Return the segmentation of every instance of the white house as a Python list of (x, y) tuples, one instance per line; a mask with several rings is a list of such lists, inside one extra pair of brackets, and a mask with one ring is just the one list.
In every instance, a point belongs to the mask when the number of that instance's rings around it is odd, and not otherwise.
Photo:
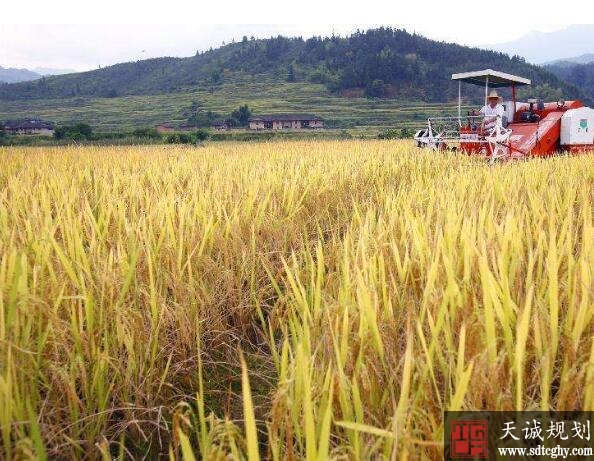
[(290, 130), (305, 129), (319, 129), (324, 127), (324, 122), (322, 118), (311, 114), (273, 114), (269, 115), (256, 116), (249, 119), (249, 129), (254, 130), (282, 130), (286, 129)]

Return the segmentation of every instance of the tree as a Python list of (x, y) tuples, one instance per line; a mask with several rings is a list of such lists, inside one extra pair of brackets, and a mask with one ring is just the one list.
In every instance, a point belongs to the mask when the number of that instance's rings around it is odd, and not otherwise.
[(367, 96), (380, 98), (385, 96), (386, 90), (386, 86), (383, 80), (379, 79), (375, 79), (377, 80), (373, 80), (370, 86), (367, 90), (366, 92)]
[(220, 70), (216, 69), (211, 73), (211, 82), (215, 84), (217, 84), (221, 82), (222, 78), (222, 74)]
[(72, 125), (64, 125), (56, 127), (54, 131), (54, 138), (58, 140), (71, 140), (75, 141), (86, 140), (90, 140), (92, 136), (92, 130), (91, 126), (85, 123), (79, 123)]
[(399, 129), (389, 129), (379, 133), (378, 136), (379, 139), (408, 139), (412, 138), (414, 134), (414, 130), (410, 128), (403, 128)]
[(133, 131), (132, 135), (135, 137), (140, 138), (152, 140), (160, 140), (162, 137), (160, 133), (154, 128), (138, 128)]
[(197, 142), (203, 141), (207, 140), (210, 136), (210, 132), (204, 129), (199, 129), (194, 132), (194, 137)]
[(91, 126), (85, 123), (78, 123), (74, 125), (74, 130), (87, 139), (90, 139), (92, 135), (92, 130)]
[(0, 124), (0, 146), (6, 138), (7, 137), (4, 125), (1, 121)]
[(247, 104), (241, 106), (236, 110), (231, 113), (231, 117), (226, 121), (232, 126), (247, 126), (249, 122), (249, 118), (250, 118), (252, 114)]
[(187, 118), (188, 123), (195, 125), (197, 127), (208, 127), (215, 121), (220, 118), (217, 114), (210, 110), (205, 111), (202, 107), (203, 106), (202, 102), (194, 100), (188, 108), (183, 111), (183, 116)]
[(296, 81), (295, 70), (293, 65), (291, 62), (288, 67), (287, 78), (287, 82), (294, 82)]
[(169, 135), (165, 137), (165, 142), (169, 144), (190, 144), (194, 141), (192, 141), (192, 137), (189, 134), (183, 133), (174, 133)]

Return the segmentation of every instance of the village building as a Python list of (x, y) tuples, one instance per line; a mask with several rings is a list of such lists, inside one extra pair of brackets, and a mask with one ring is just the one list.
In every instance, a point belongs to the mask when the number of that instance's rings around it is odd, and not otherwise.
[(52, 136), (54, 132), (54, 122), (45, 121), (40, 119), (23, 119), (21, 120), (10, 120), (5, 122), (4, 125), (5, 132), (10, 135), (39, 135)]
[(255, 116), (249, 119), (249, 129), (254, 130), (286, 130), (313, 129), (319, 129), (324, 127), (324, 122), (322, 118), (311, 114), (274, 114), (270, 115)]
[(218, 122), (214, 122), (211, 124), (211, 128), (216, 131), (226, 131), (230, 129), (230, 127), (228, 123), (224, 121), (216, 121)]

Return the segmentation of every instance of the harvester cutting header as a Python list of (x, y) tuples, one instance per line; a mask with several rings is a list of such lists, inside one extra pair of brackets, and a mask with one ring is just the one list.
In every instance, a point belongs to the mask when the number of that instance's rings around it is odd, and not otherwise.
[[(536, 99), (529, 99), (525, 102), (516, 102), (516, 88), (532, 84), (530, 80), (509, 74), (488, 69), (480, 71), (452, 74), (452, 79), (459, 82), (458, 115), (453, 117), (433, 117), (428, 119), (426, 128), (417, 132), (414, 138), (418, 146), (439, 150), (451, 149), (461, 151), (470, 155), (474, 154), (483, 155), (494, 161), (498, 159), (511, 159), (549, 156), (559, 152), (577, 153), (594, 149), (594, 110), (583, 105), (581, 101), (566, 101), (546, 102)], [(472, 111), (462, 116), (462, 83), (485, 86), (485, 105), (479, 113)], [(497, 93), (497, 88), (511, 88), (511, 100), (503, 102)]]

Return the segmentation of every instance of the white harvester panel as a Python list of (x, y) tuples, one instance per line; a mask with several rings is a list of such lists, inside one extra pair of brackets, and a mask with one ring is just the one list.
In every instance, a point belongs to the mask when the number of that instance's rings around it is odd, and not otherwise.
[(576, 145), (588, 145), (594, 143), (594, 109), (587, 107), (577, 108), (566, 111), (561, 120), (561, 145), (567, 146)]
[(524, 111), (529, 109), (529, 103), (518, 102), (514, 103), (513, 101), (504, 101), (502, 105), (503, 105), (504, 109), (504, 115), (509, 123), (513, 123), (515, 115), (518, 111)]

